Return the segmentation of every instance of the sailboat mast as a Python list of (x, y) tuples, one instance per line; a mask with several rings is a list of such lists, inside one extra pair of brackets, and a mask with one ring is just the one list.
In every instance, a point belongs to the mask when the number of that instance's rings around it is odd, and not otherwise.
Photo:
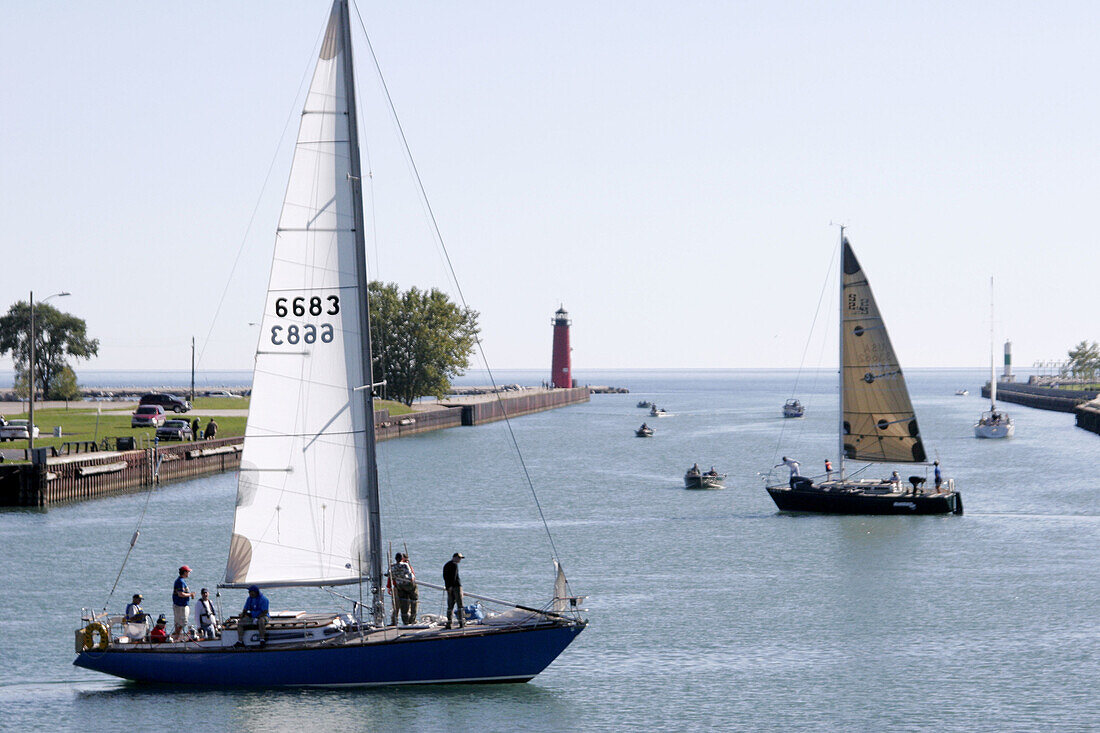
[(343, 55), (345, 94), (348, 118), (350, 167), (349, 176), (352, 192), (354, 235), (357, 275), (359, 287), (358, 298), (362, 351), (362, 371), (367, 387), (352, 394), (362, 393), (365, 399), (366, 463), (366, 488), (369, 546), (368, 569), (371, 587), (373, 615), (378, 623), (383, 619), (380, 508), (375, 440), (373, 378), (369, 307), (364, 216), (362, 201), (362, 176), (358, 135), (354, 66), (352, 52), (350, 15), (348, 0), (341, 0), (340, 9), (344, 51)]
[(840, 225), (840, 240), (838, 270), (839, 309), (838, 328), (838, 467), (840, 481), (844, 481), (844, 321), (844, 272), (845, 226)]
[(990, 389), (991, 411), (995, 411), (996, 391), (995, 357), (994, 312), (994, 279), (991, 275), (990, 282), (991, 306), (990, 310), (991, 314), (990, 323), (990, 349), (991, 353), (990, 358)]

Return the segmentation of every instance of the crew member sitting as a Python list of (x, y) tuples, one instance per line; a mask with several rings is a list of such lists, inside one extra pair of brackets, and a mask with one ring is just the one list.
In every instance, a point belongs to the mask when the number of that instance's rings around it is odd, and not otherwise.
[(258, 586), (252, 584), (248, 589), (248, 598), (237, 622), (238, 640), (234, 646), (243, 648), (245, 631), (250, 628), (258, 629), (259, 643), (261, 647), (266, 645), (266, 632), (269, 616), (269, 601), (261, 592)]
[(144, 612), (140, 604), (143, 599), (142, 594), (136, 593), (132, 596), (132, 602), (126, 606), (125, 613), (125, 622), (126, 634), (133, 639), (143, 639), (148, 628), (149, 613)]
[(166, 618), (164, 614), (161, 614), (158, 618), (155, 626), (150, 635), (150, 641), (154, 643), (164, 643), (168, 641), (168, 635), (166, 629)]

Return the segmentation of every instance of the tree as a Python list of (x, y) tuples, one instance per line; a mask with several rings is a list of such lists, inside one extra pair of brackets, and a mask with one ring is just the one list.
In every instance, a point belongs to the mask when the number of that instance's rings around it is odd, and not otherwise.
[(46, 395), (47, 399), (68, 401), (80, 398), (80, 391), (76, 375), (74, 371), (70, 366), (66, 365), (57, 375)]
[(1087, 340), (1084, 340), (1068, 352), (1069, 361), (1066, 367), (1067, 371), (1078, 377), (1089, 379), (1093, 379), (1100, 370), (1100, 344), (1094, 341), (1090, 344)]
[[(49, 396), (53, 391), (54, 385), (65, 368), (69, 368), (67, 357), (87, 359), (98, 354), (99, 339), (88, 339), (85, 320), (63, 312), (46, 303), (36, 303), (35, 308), (35, 393)], [(19, 301), (10, 307), (8, 313), (0, 318), (0, 355), (10, 353), (15, 363), (16, 372), (25, 374), (29, 371), (30, 309), (27, 301)]]
[(451, 379), (462, 374), (469, 364), (469, 357), (476, 343), (478, 312), (455, 305), (446, 294), (437, 289), (426, 291), (414, 287), (402, 293), (396, 284), (373, 281), (369, 286), (374, 382), (386, 380), (388, 393), (409, 406), (419, 396), (443, 397), (449, 392)]

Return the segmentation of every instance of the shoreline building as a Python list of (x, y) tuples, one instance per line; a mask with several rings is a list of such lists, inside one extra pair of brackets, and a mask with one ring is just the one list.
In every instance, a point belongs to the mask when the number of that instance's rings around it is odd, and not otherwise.
[(573, 384), (571, 372), (571, 352), (569, 336), (570, 321), (567, 312), (562, 305), (555, 313), (552, 320), (553, 330), (553, 346), (551, 384), (552, 388), (571, 388)]

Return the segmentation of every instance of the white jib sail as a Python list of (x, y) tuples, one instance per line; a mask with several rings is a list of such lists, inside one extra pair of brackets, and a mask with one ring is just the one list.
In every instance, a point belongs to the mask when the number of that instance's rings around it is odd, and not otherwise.
[(362, 394), (353, 390), (372, 381), (364, 374), (359, 308), (366, 303), (366, 286), (357, 276), (349, 150), (350, 135), (343, 66), (344, 40), (339, 14), (334, 6), (302, 115), (291, 172), (279, 224), (255, 364), (252, 396), (245, 437), (235, 517), (225, 580), (226, 584), (321, 584), (354, 582), (367, 573), (368, 524), (364, 483), (366, 472), (366, 410)]

